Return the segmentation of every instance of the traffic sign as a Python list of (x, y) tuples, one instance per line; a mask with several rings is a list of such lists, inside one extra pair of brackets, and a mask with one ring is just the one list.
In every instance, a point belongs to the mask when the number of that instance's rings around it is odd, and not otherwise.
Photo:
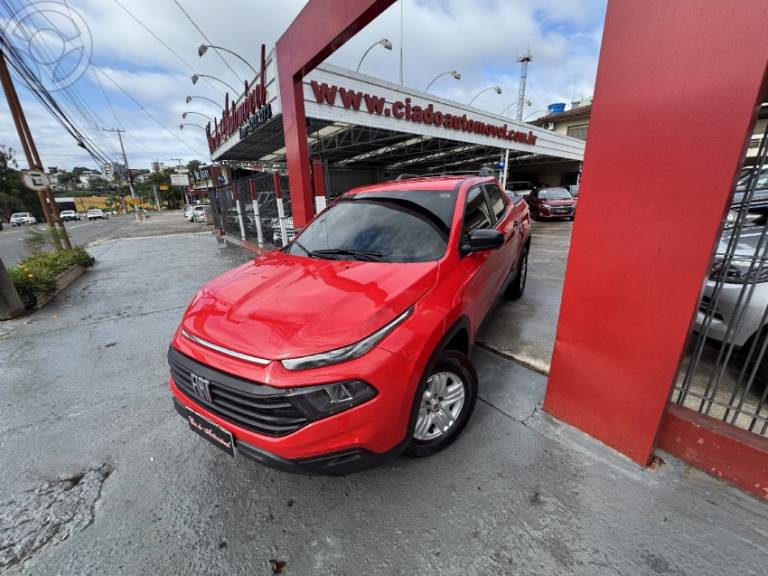
[(22, 170), (21, 175), (22, 183), (28, 188), (36, 192), (42, 191), (43, 190), (50, 186), (50, 180), (46, 174), (39, 170)]

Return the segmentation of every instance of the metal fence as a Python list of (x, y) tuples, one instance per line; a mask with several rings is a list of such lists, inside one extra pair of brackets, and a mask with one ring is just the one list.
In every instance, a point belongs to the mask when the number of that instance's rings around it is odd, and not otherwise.
[[(214, 215), (214, 224), (228, 235), (248, 241), (263, 247), (281, 247), (294, 238), (294, 233), (291, 212), (289, 180), (287, 176), (259, 173), (236, 180), (232, 184), (211, 189), (209, 195)], [(282, 199), (282, 213), (276, 191), (276, 177), (280, 187)]]
[(750, 154), (754, 146), (749, 147), (745, 163), (732, 197), (732, 203), (714, 252), (713, 265), (705, 282), (692, 334), (673, 392), (672, 401), (707, 415), (761, 435), (768, 435), (768, 354), (768, 226), (766, 220), (768, 213), (768, 123), (758, 143), (756, 154)]

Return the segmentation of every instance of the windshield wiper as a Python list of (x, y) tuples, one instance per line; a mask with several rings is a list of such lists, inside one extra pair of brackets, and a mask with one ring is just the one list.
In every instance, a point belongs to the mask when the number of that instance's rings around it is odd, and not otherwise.
[(311, 258), (315, 258), (315, 252), (312, 251), (307, 248), (300, 242), (296, 239), (294, 239), (291, 243), (292, 245), (296, 245), (297, 246), (306, 253), (307, 256)]
[(316, 250), (310, 253), (315, 256), (332, 256), (337, 255), (346, 256), (350, 256), (358, 260), (367, 261), (384, 261), (384, 253), (373, 251), (346, 249), (324, 249), (322, 250)]

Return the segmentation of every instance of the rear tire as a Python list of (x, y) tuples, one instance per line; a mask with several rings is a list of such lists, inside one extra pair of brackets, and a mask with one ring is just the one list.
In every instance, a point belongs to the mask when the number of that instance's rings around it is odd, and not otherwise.
[(527, 280), (528, 247), (525, 247), (521, 253), (520, 260), (514, 280), (509, 285), (505, 293), (506, 296), (511, 299), (518, 299), (523, 295)]
[(477, 400), (478, 381), (474, 367), (468, 357), (457, 351), (449, 350), (441, 352), (415, 400), (417, 415), (411, 435), (411, 442), (404, 454), (414, 457), (427, 457), (449, 446), (460, 434), (468, 422)]

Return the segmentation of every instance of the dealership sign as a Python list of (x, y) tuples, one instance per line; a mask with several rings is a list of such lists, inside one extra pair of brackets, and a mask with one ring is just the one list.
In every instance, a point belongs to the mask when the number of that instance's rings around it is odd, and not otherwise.
[(498, 124), (474, 120), (463, 114), (448, 113), (435, 109), (433, 104), (422, 107), (407, 97), (390, 103), (383, 97), (311, 80), (310, 85), (317, 103), (335, 106), (338, 100), (345, 110), (365, 112), (369, 114), (415, 123), (440, 127), (450, 130), (476, 134), (531, 145), (536, 145), (537, 136), (531, 131), (524, 132), (510, 129), (507, 124)]
[(230, 168), (217, 165), (212, 165), (207, 167), (203, 167), (199, 169), (190, 171), (191, 186), (195, 189), (201, 189), (210, 188), (231, 183), (232, 177)]
[(209, 122), (206, 127), (206, 133), (211, 154), (234, 134), (238, 132), (241, 139), (248, 135), (269, 120), (272, 116), (271, 106), (267, 103), (266, 86), (266, 47), (262, 43), (261, 50), (259, 81), (257, 85), (251, 87), (245, 81), (245, 89), (242, 99), (237, 103), (229, 101), (229, 93), (225, 97), (225, 106), (220, 119), (214, 119), (213, 128)]
[(189, 178), (188, 174), (176, 173), (172, 173), (170, 176), (172, 186), (179, 186), (184, 187), (189, 186)]

